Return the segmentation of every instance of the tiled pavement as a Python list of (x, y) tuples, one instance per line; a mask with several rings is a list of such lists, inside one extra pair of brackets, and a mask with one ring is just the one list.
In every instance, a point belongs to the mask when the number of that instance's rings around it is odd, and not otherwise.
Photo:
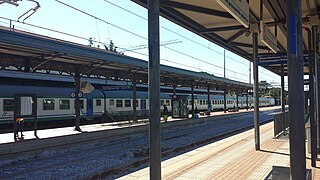
[[(265, 125), (261, 126), (261, 150), (256, 152), (254, 148), (253, 129), (242, 133), (196, 149), (187, 153), (181, 155), (162, 162), (162, 179), (179, 179), (183, 180), (200, 179), (250, 179), (254, 180), (266, 178), (272, 170), (273, 166), (287, 167), (288, 169), (290, 163), (289, 148), (289, 143), (288, 139), (273, 139), (273, 122)], [(149, 179), (149, 168), (146, 168), (125, 176), (119, 179)], [(307, 161), (307, 168), (312, 169), (312, 179), (320, 179), (320, 161), (317, 160), (318, 168), (310, 168), (310, 157)]]

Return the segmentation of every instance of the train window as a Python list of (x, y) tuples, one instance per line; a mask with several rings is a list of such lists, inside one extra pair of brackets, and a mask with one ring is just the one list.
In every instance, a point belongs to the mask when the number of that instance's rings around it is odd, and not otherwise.
[(4, 99), (3, 102), (3, 111), (13, 111), (14, 109), (14, 100), (10, 99)]
[(123, 107), (123, 101), (121, 100), (116, 100), (116, 107)]
[(109, 99), (109, 104), (110, 106), (114, 106), (114, 100), (112, 98), (110, 101)]
[(136, 100), (136, 107), (140, 106), (139, 105), (138, 102), (140, 101)]
[(59, 104), (59, 109), (62, 110), (66, 110), (70, 109), (70, 100), (66, 99), (60, 99)]
[(125, 100), (125, 107), (131, 107), (131, 100)]
[(166, 105), (169, 106), (170, 106), (170, 100), (166, 100)]
[(160, 100), (160, 105), (163, 106), (164, 104), (164, 100)]
[(96, 99), (96, 106), (101, 106), (102, 102), (101, 99)]
[(43, 99), (43, 110), (54, 110), (54, 106), (55, 100), (53, 99)]

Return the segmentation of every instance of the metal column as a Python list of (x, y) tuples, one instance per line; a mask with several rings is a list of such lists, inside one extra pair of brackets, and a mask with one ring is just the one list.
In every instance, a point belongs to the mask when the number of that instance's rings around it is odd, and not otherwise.
[(137, 119), (137, 113), (136, 109), (138, 108), (136, 108), (137, 104), (136, 91), (136, 80), (134, 77), (132, 80), (133, 95), (133, 104), (132, 102), (133, 108), (133, 120), (136, 121)]
[(159, 0), (148, 0), (148, 35), (149, 57), (149, 69), (148, 73), (149, 77), (149, 120), (150, 136), (149, 140), (150, 148), (150, 153), (149, 157), (150, 161), (150, 179), (155, 180), (161, 180), (161, 155), (160, 122), (160, 59), (159, 36)]
[(194, 86), (192, 83), (191, 90), (191, 98), (192, 106), (191, 104), (192, 111), (191, 109), (192, 113), (192, 118), (195, 118), (195, 111), (194, 107), (195, 109), (194, 104)]
[(284, 66), (285, 65), (281, 64), (281, 112), (285, 112), (285, 95), (284, 80)]
[(238, 112), (239, 108), (239, 97), (237, 92), (236, 94), (236, 109)]
[(310, 124), (311, 134), (311, 138), (309, 143), (311, 143), (311, 165), (312, 167), (316, 167), (317, 147), (316, 133), (315, 120), (315, 95), (314, 76), (314, 66), (315, 62), (314, 55), (314, 47), (315, 45), (312, 40), (311, 33), (310, 29), (306, 29), (306, 30), (308, 34), (308, 40), (309, 60), (309, 92), (310, 106), (309, 110), (310, 116)]
[(316, 97), (317, 101), (316, 106), (317, 115), (316, 119), (317, 123), (317, 142), (318, 142), (317, 144), (318, 152), (320, 152), (320, 108), (319, 110), (320, 102), (320, 97), (319, 93), (320, 87), (320, 67), (318, 67), (319, 60), (318, 57), (317, 53), (315, 54), (316, 56), (315, 68), (315, 72), (316, 88), (317, 86), (316, 93)]
[[(207, 94), (208, 98), (207, 96), (208, 104), (208, 110), (210, 114), (211, 109), (209, 108), (211, 104), (210, 99), (210, 86), (208, 86), (207, 89)], [(212, 106), (211, 105), (211, 107), (212, 107)]]
[(173, 95), (177, 94), (176, 93), (176, 87), (178, 86), (174, 85), (173, 86)]
[(227, 109), (226, 104), (227, 103), (226, 100), (227, 102), (226, 97), (226, 89), (224, 89), (224, 112), (225, 114)]
[(289, 84), (288, 88), (289, 92), (289, 104), (290, 138), (290, 171), (292, 180), (297, 180), (306, 179), (306, 167), (305, 136), (304, 113), (304, 91), (303, 68), (302, 29), (302, 12), (301, 0), (291, 0), (287, 2), (287, 20), (286, 18), (287, 26), (287, 34), (288, 56), (288, 80)]
[(320, 75), (320, 70), (318, 66), (319, 61), (318, 58), (317, 48), (318, 36), (317, 37), (318, 30), (318, 26), (314, 26), (312, 30), (312, 36), (313, 40), (312, 40), (315, 45), (314, 48), (314, 57), (315, 61), (314, 63), (315, 85), (315, 100), (316, 98), (315, 109), (316, 117), (315, 117), (317, 133), (316, 138), (317, 136), (317, 144), (318, 152), (320, 152), (320, 115), (319, 117), (320, 109), (319, 111), (320, 99), (319, 93), (320, 85), (319, 79)]
[(249, 107), (248, 99), (249, 101), (248, 97), (248, 93), (247, 91), (246, 98), (246, 109), (248, 112), (248, 107), (249, 109), (248, 105)]
[(79, 69), (77, 66), (75, 69), (75, 77), (74, 75), (75, 83), (75, 114), (76, 118), (75, 125), (75, 130), (77, 131), (81, 131), (80, 126), (80, 96), (79, 98), (80, 92), (80, 74)]
[(318, 57), (319, 58), (317, 53), (315, 53), (315, 60), (316, 58), (315, 65), (315, 79), (316, 85), (315, 83), (316, 93), (316, 116), (317, 114), (316, 118), (317, 136), (317, 142), (318, 154), (320, 151), (320, 119), (320, 97), (319, 93), (320, 87), (320, 67), (318, 65), (319, 61)]
[(253, 65), (254, 83), (254, 120), (255, 138), (255, 148), (256, 150), (260, 150), (260, 132), (259, 113), (259, 93), (258, 69), (258, 35), (255, 31), (253, 34), (252, 32), (253, 40), (253, 55), (254, 60)]

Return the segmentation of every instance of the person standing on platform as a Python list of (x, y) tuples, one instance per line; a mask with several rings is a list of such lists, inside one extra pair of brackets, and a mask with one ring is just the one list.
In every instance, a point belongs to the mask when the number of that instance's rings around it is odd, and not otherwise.
[(163, 108), (164, 106), (163, 111), (163, 117), (165, 122), (167, 122), (168, 118), (168, 109), (164, 103)]
[(24, 119), (22, 118), (16, 118), (17, 130), (16, 136), (19, 138), (19, 134), (18, 136), (19, 130), (21, 134), (20, 136), (20, 139), (23, 139), (23, 135), (24, 137), (23, 132), (23, 125)]

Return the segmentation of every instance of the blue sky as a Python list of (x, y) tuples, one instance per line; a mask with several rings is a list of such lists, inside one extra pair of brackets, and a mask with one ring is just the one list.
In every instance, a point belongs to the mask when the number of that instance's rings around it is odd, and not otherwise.
[[(119, 51), (129, 47), (147, 45), (147, 10), (144, 8), (128, 0), (97, 0), (93, 1), (65, 0), (63, 2), (77, 8), (106, 21), (106, 23), (89, 16), (81, 13), (54, 0), (38, 0), (41, 6), (41, 8), (24, 22), (78, 36), (83, 38), (77, 38), (33, 27), (20, 23), (13, 23), (17, 28), (56, 38), (88, 45), (89, 43), (87, 39), (91, 37), (96, 41), (108, 44), (112, 40)], [(184, 29), (165, 19), (161, 18), (160, 21), (160, 42), (175, 40), (182, 42), (161, 46), (161, 64), (167, 65), (200, 72), (204, 71), (217, 76), (223, 77), (223, 48), (220, 47)], [(226, 77), (232, 79), (244, 82), (249, 82), (249, 62), (246, 60), (230, 52), (226, 51)], [(20, 2), (18, 7), (7, 4), (0, 4), (0, 16), (16, 20), (20, 16), (31, 8), (35, 7), (35, 3), (24, 0)], [(280, 84), (280, 77), (260, 67), (259, 80), (264, 80)], [(124, 54), (147, 60), (148, 49), (144, 48), (133, 52), (127, 51)], [(9, 20), (0, 19), (0, 25), (4, 26), (8, 26)], [(94, 42), (94, 46), (102, 48), (102, 44)], [(135, 15), (126, 11), (132, 11)], [(122, 7), (122, 9), (116, 6)]]

